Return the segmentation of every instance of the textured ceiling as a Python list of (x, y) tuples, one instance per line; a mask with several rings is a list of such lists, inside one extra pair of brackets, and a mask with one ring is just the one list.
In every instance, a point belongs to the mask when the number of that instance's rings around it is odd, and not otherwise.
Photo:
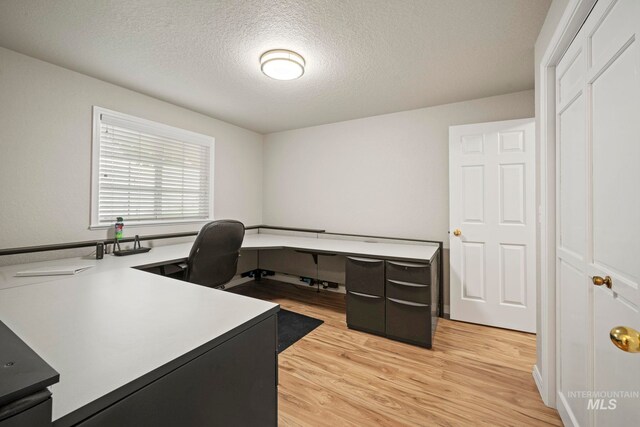
[[(13, 50), (147, 94), (262, 133), (303, 127), (530, 89), (534, 83), (533, 46), (551, 0), (242, 0), (233, 1), (191, 0), (1, 0), (0, 5), (0, 45)], [(299, 80), (285, 82), (269, 79), (260, 72), (258, 60), (261, 53), (273, 48), (287, 48), (302, 54), (307, 62), (306, 74)]]

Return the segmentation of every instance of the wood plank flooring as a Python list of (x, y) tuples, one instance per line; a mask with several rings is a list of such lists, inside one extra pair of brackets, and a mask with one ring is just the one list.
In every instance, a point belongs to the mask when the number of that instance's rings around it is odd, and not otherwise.
[(270, 280), (264, 280), (258, 284), (253, 282), (232, 288), (231, 292), (276, 302), (286, 309), (321, 319), (326, 322), (279, 355), (279, 422), (281, 426), (505, 426), (562, 425), (556, 411), (543, 405), (531, 375), (535, 357), (535, 335), (440, 319), (436, 333), (433, 351), (350, 330), (346, 327), (344, 295), (330, 292), (317, 293), (308, 289)]

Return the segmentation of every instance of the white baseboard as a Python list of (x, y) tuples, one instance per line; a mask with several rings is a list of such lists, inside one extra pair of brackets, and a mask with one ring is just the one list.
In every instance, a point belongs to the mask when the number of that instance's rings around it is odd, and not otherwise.
[(562, 393), (558, 392), (556, 400), (557, 406), (557, 410), (564, 425), (565, 426), (574, 427), (578, 427), (579, 425), (572, 412), (569, 408), (568, 403)]
[(537, 387), (539, 393), (544, 403), (546, 404), (548, 403), (544, 401), (544, 396), (546, 396), (546, 393), (544, 387), (542, 376), (537, 365), (534, 365), (532, 372), (532, 375), (535, 383)]

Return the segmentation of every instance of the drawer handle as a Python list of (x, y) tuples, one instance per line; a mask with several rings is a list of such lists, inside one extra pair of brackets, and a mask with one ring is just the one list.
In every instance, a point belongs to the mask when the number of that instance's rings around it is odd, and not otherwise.
[(381, 260), (366, 258), (346, 257), (350, 260), (363, 262), (372, 263), (379, 263), (383, 262)]
[(392, 261), (388, 261), (389, 264), (396, 266), (404, 267), (417, 268), (426, 268), (430, 266), (423, 264), (408, 263), (402, 262)]
[(363, 297), (374, 299), (378, 299), (382, 298), (381, 296), (377, 296), (365, 294), (360, 293), (356, 292), (349, 291), (350, 294), (358, 296)]
[(428, 304), (424, 304), (411, 302), (399, 300), (393, 298), (389, 298), (387, 299), (398, 304), (410, 306), (419, 307), (429, 307), (429, 305)]
[(418, 284), (400, 281), (389, 279), (388, 278), (388, 282), (392, 282), (391, 283), (403, 286), (421, 288), (425, 288), (430, 286), (428, 285), (422, 284)]

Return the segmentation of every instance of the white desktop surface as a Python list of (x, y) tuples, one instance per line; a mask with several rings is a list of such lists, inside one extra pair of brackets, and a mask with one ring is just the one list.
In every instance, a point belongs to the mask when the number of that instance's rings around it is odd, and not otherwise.
[(275, 304), (155, 275), (129, 268), (119, 268), (111, 271), (85, 275), (81, 274), (49, 282), (0, 290), (0, 319), (60, 374), (60, 382), (50, 388), (53, 394), (53, 421), (57, 420), (110, 393), (118, 394), (122, 387), (206, 344), (278, 306)]
[(316, 238), (270, 234), (254, 234), (245, 236), (245, 241), (242, 246), (243, 249), (250, 249), (288, 248), (300, 250), (323, 252), (359, 256), (367, 256), (383, 258), (402, 259), (426, 262), (431, 260), (439, 248), (437, 244), (412, 244), (369, 242), (358, 240), (350, 240), (346, 238), (335, 239), (329, 238)]
[[(336, 239), (330, 238), (318, 238), (262, 233), (260, 234), (246, 234), (242, 246), (243, 250), (290, 248), (300, 250), (315, 251), (359, 256), (367, 256), (391, 259), (401, 259), (426, 262), (431, 260), (438, 249), (437, 245), (428, 243), (420, 244), (387, 243), (381, 242), (375, 243), (343, 238)], [(44, 267), (54, 267), (77, 263), (78, 261), (94, 263), (95, 267), (79, 273), (80, 277), (117, 269), (166, 263), (173, 261), (180, 262), (187, 259), (192, 243), (177, 244), (155, 247), (147, 253), (118, 257), (108, 253), (101, 261), (89, 258), (79, 258), (63, 259), (0, 267), (0, 290), (13, 287), (61, 279), (60, 276), (14, 277), (18, 271)]]

